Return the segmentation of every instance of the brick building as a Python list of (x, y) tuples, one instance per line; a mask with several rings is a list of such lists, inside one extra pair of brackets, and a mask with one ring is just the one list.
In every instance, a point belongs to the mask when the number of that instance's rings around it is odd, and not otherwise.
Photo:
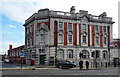
[(79, 10), (79, 13), (75, 13), (75, 8), (73, 5), (70, 9), (70, 12), (56, 11), (51, 10), (47, 9), (42, 9), (38, 10), (38, 13), (35, 13), (25, 21), (25, 24), (23, 25), (25, 28), (25, 45), (27, 53), (26, 61), (29, 65), (31, 59), (34, 60), (34, 61), (36, 65), (43, 64), (47, 65), (51, 64), (51, 62), (55, 60), (55, 54), (57, 55), (57, 59), (63, 59), (68, 60), (72, 62), (75, 62), (78, 66), (79, 61), (82, 60), (85, 62), (86, 61), (90, 61), (89, 62), (92, 67), (96, 61), (100, 67), (102, 63), (104, 65), (106, 61), (108, 63), (110, 59), (109, 58), (109, 54), (108, 47), (109, 49), (109, 44), (112, 40), (112, 34), (113, 22), (111, 17), (107, 17), (106, 13), (104, 12), (98, 16), (92, 15), (93, 14), (88, 14), (88, 11), (83, 10)]
[(21, 52), (22, 51), (23, 51), (25, 46), (24, 45), (14, 48), (13, 49), (11, 44), (9, 47), (8, 54), (8, 59), (13, 62), (17, 63), (21, 63), (21, 61), (22, 59), (22, 63), (25, 63), (25, 59), (23, 57), (21, 60), (20, 54)]
[(113, 61), (115, 60), (119, 60), (120, 63), (120, 39), (113, 39), (112, 45), (113, 44), (110, 49), (111, 53), (110, 51), (111, 63), (115, 62)]

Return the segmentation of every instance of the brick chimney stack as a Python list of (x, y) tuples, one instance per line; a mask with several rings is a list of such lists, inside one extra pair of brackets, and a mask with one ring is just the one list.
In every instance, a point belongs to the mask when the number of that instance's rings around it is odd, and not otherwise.
[(12, 48), (12, 45), (9, 45), (9, 50), (13, 49)]

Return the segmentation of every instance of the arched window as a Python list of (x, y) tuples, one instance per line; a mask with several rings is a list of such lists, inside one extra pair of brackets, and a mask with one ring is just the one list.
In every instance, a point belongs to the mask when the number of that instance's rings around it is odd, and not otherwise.
[(89, 56), (89, 52), (87, 50), (83, 50), (82, 53), (83, 53), (82, 58), (87, 58), (88, 60)]
[(63, 59), (64, 57), (64, 51), (62, 50), (58, 50), (57, 53), (57, 58), (59, 59)]
[(68, 50), (68, 58), (73, 58), (73, 51), (72, 50)]
[(103, 58), (106, 59), (107, 57), (107, 51), (103, 51)]
[(96, 55), (96, 58), (100, 58), (100, 51), (98, 50), (95, 51)]

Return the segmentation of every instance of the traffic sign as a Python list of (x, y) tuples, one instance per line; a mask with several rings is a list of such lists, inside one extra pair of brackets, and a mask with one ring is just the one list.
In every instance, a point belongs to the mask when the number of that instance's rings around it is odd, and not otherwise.
[(25, 52), (21, 51), (20, 56), (23, 57), (24, 57), (24, 53)]

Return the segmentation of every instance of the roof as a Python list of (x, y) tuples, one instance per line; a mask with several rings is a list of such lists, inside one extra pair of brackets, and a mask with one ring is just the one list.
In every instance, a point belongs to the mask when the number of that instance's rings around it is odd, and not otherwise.
[(31, 22), (35, 20), (43, 19), (50, 18), (61, 18), (66, 19), (79, 20), (83, 19), (83, 17), (89, 18), (88, 19), (88, 21), (91, 22), (106, 23), (111, 24), (116, 23), (112, 21), (112, 17), (107, 17), (106, 13), (104, 12), (101, 14), (97, 16), (90, 14), (88, 14), (88, 11), (82, 10), (79, 11), (79, 13), (68, 12), (58, 11), (49, 10), (48, 8), (44, 8), (46, 9), (42, 9), (38, 10), (38, 13), (35, 13), (26, 20), (25, 19), (25, 24), (22, 26), (25, 26), (29, 24)]

